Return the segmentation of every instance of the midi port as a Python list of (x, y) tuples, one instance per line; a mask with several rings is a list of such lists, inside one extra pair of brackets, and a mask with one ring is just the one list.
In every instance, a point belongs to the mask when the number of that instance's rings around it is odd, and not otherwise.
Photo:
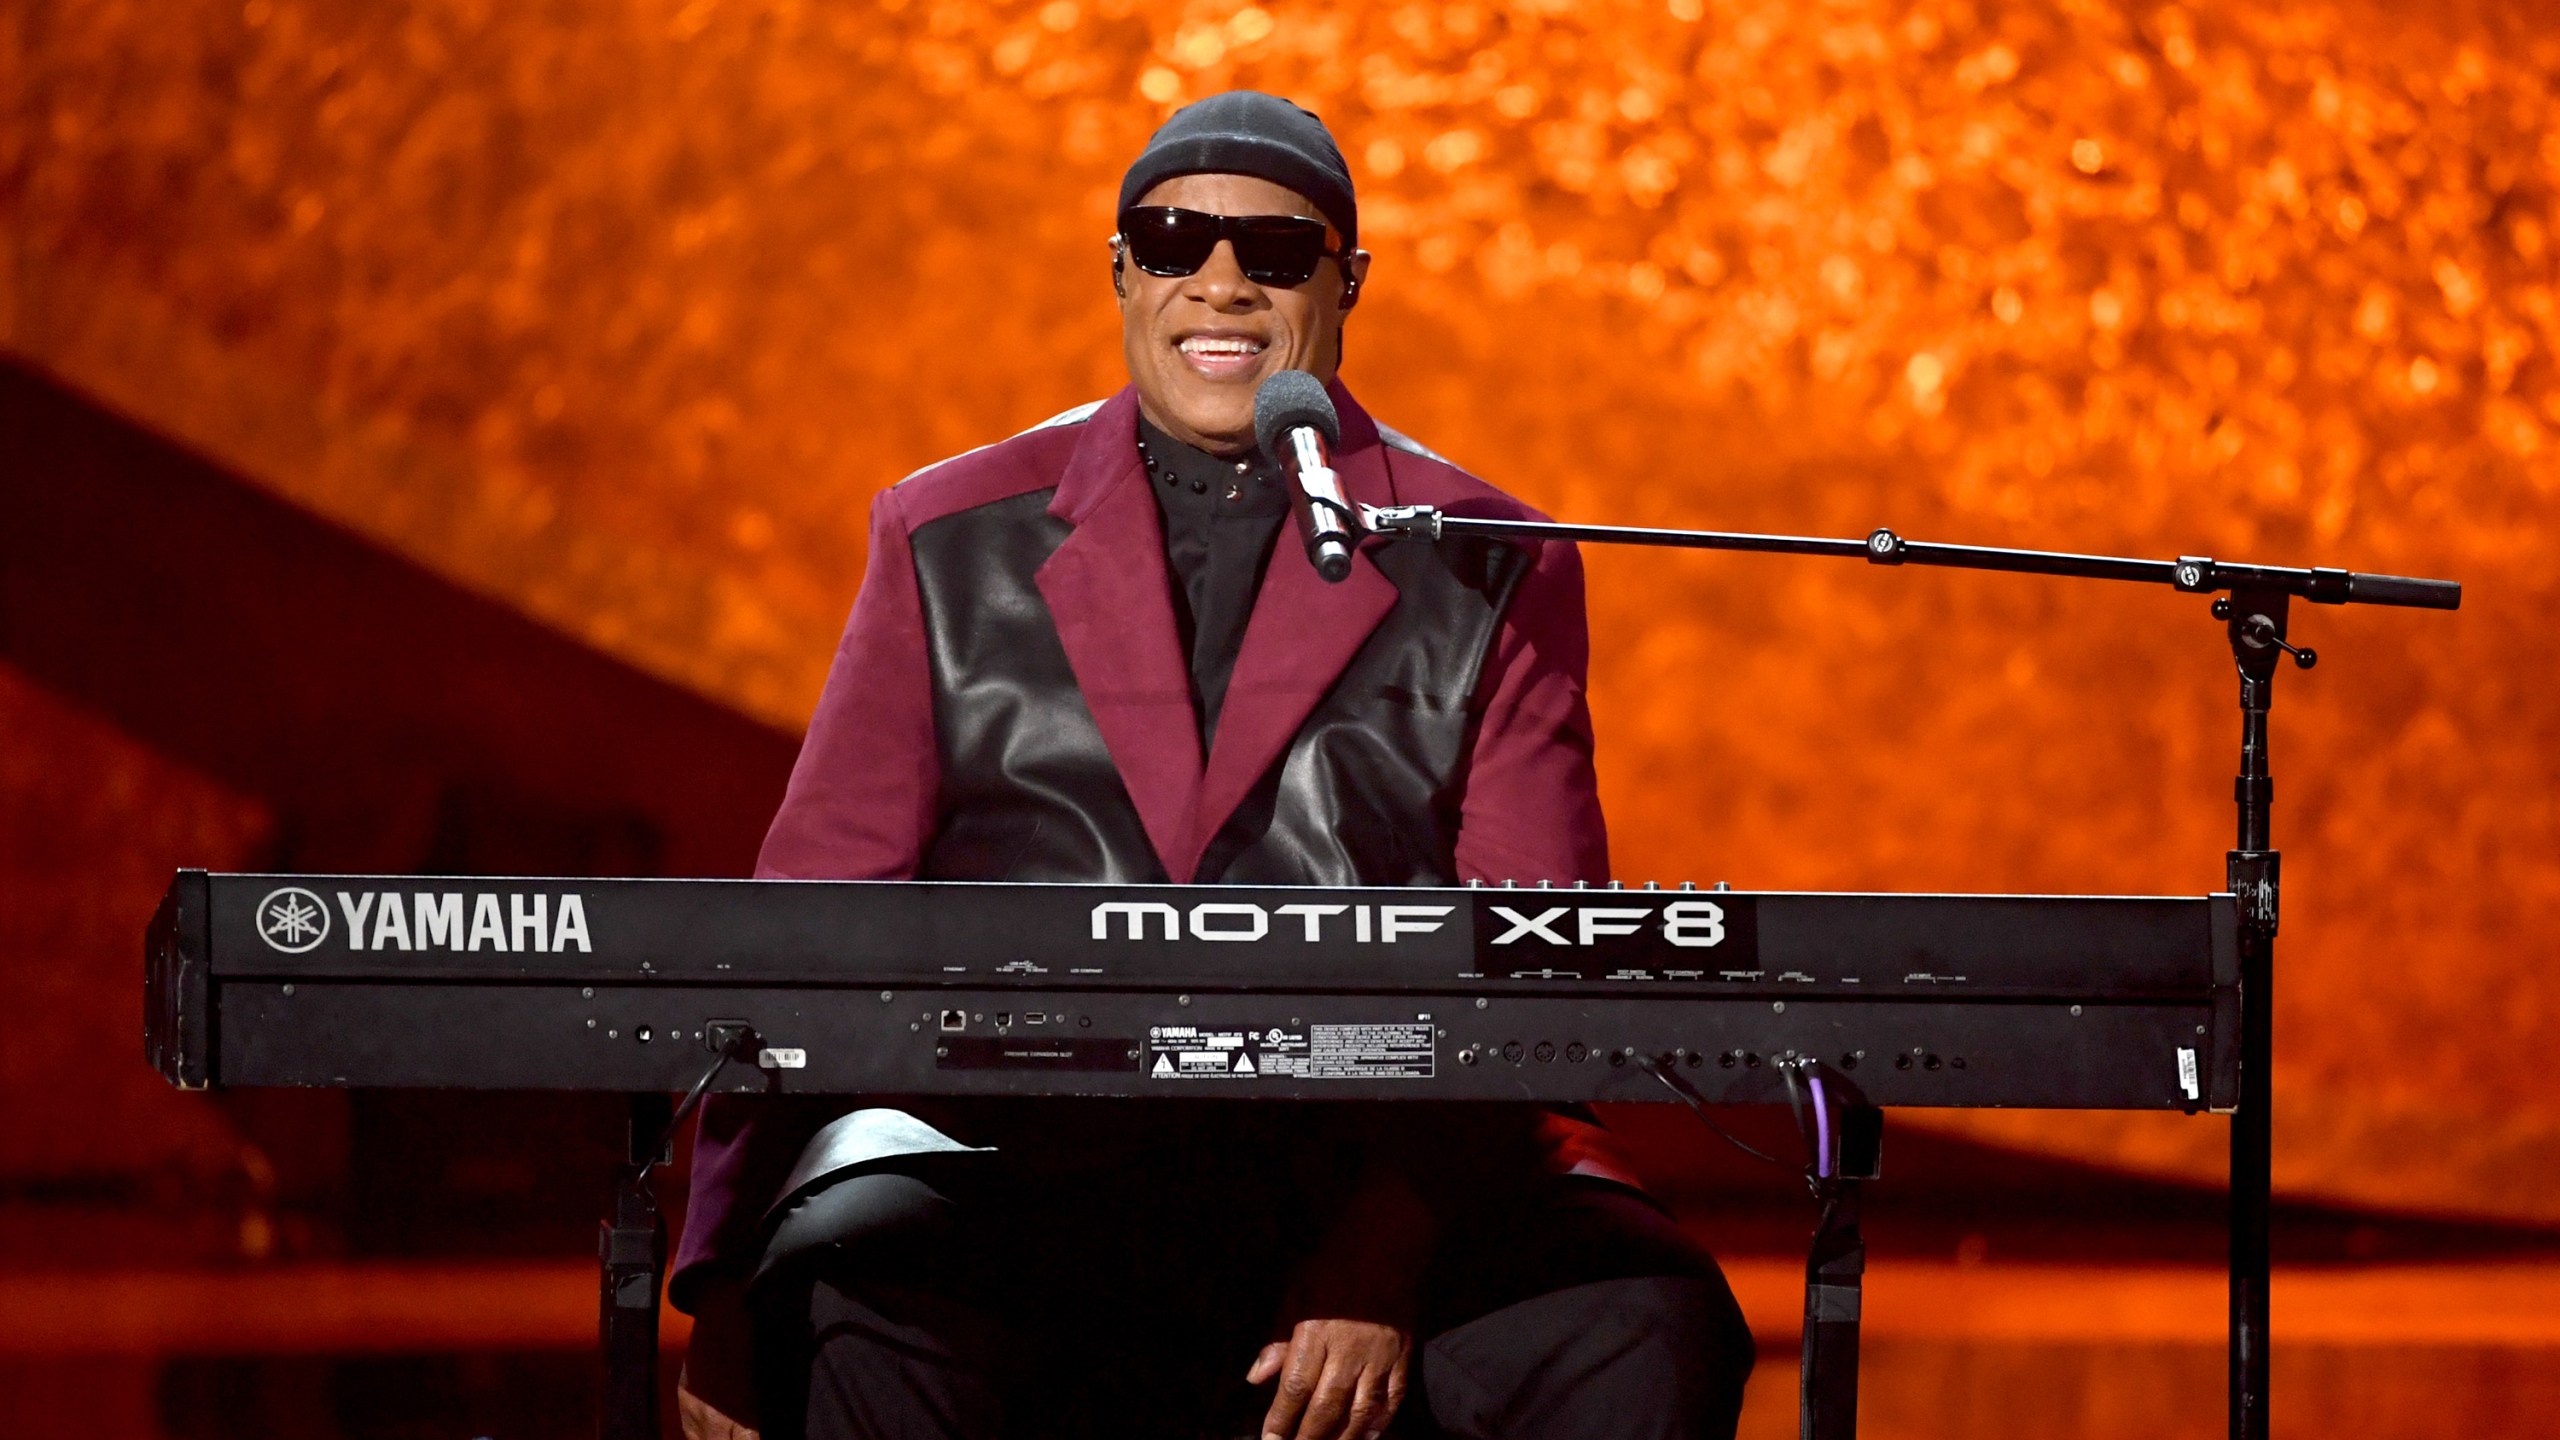
[(1588, 1058), (1589, 1050), (1581, 1041), (1569, 1042), (1565, 1049), (1565, 1056), (1568, 1062), (1578, 1064), (1584, 1062)]
[(1520, 1063), (1524, 1057), (1524, 1046), (1517, 1039), (1506, 1042), (1501, 1048), (1501, 1054), (1505, 1060), (1515, 1064)]
[(957, 1032), (966, 1029), (967, 1018), (965, 1011), (957, 1009), (947, 1009), (941, 1012), (940, 1021), (940, 1030), (947, 1032)]
[(1552, 1062), (1556, 1055), (1556, 1046), (1550, 1041), (1543, 1040), (1535, 1044), (1532, 1052), (1534, 1058), (1543, 1063)]

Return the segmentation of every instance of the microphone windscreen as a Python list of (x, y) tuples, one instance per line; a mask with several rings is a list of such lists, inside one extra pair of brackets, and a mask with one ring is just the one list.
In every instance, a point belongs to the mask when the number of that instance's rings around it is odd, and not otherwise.
[(1284, 433), (1291, 428), (1310, 427), (1320, 432), (1329, 447), (1339, 443), (1339, 419), (1322, 382), (1306, 371), (1285, 370), (1268, 377), (1257, 390), (1255, 409), (1255, 433), (1260, 450), (1275, 464), (1283, 463), (1281, 449)]

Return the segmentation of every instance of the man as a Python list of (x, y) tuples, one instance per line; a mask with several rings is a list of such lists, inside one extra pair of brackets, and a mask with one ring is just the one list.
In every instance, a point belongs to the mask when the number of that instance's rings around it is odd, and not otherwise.
[[(1256, 387), (1285, 368), (1326, 379), (1343, 421), (1335, 463), (1352, 501), (1515, 517), (1532, 513), (1369, 418), (1332, 377), (1367, 270), (1349, 171), (1318, 118), (1274, 97), (1239, 91), (1186, 107), (1160, 130), (1126, 175), (1111, 256), (1131, 388), (1023, 434), (920, 472), (878, 499), (865, 582), (759, 868), (768, 877), (1402, 885), (1604, 878), (1606, 846), (1592, 777), (1580, 571), (1570, 546), (1368, 544), (1343, 583), (1326, 584), (1290, 542), (1286, 481), (1252, 450)], [(1199, 1435), (1358, 1440), (1388, 1431), (1486, 1438), (1730, 1436), (1750, 1344), (1717, 1268), (1638, 1192), (1593, 1122), (1504, 1108), (1121, 1102), (975, 1102), (869, 1096), (861, 1106), (773, 1100), (705, 1106), (673, 1298), (699, 1317), (680, 1398), (689, 1437)]]

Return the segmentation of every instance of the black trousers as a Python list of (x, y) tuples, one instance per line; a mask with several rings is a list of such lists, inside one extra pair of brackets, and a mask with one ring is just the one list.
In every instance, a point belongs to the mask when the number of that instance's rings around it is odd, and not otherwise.
[[(1286, 1334), (1281, 1308), (1291, 1269), (1327, 1223), (1355, 1162), (1326, 1127), (1255, 1106), (1253, 1118), (1080, 1164), (1067, 1147), (1022, 1144), (1005, 1163), (983, 1155), (914, 1161), (860, 1172), (810, 1197), (782, 1218), (755, 1290), (759, 1407), (767, 1440), (1229, 1440), (1257, 1436), (1272, 1390), (1242, 1380), (1260, 1346)], [(1618, 1186), (1455, 1162), (1455, 1184), (1434, 1188), (1442, 1231), (1426, 1276), (1408, 1395), (1390, 1434), (1456, 1440), (1697, 1440), (1732, 1436), (1753, 1355), (1749, 1332), (1715, 1263), (1646, 1198)]]

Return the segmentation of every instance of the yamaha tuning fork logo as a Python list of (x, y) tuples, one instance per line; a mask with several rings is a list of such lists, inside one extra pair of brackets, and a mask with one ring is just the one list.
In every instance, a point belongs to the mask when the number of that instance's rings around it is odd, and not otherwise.
[(258, 933), (271, 947), (283, 953), (298, 954), (313, 950), (327, 938), (331, 920), (324, 899), (308, 889), (288, 886), (272, 891), (260, 901), (255, 914)]

